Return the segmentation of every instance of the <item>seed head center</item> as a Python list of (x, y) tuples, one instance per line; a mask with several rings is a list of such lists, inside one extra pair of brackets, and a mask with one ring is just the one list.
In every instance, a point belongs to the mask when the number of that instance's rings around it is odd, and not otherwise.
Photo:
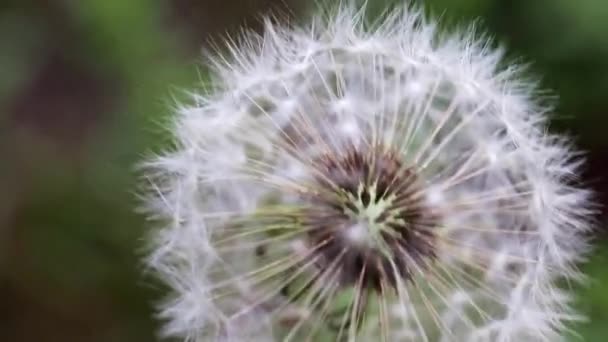
[(433, 255), (433, 233), (426, 227), (431, 220), (429, 212), (418, 195), (421, 190), (420, 182), (413, 168), (406, 166), (396, 154), (381, 148), (373, 148), (361, 150), (353, 147), (338, 154), (327, 154), (317, 160), (316, 164), (321, 174), (316, 180), (319, 191), (312, 196), (304, 199), (312, 208), (306, 216), (306, 224), (309, 228), (309, 244), (319, 247), (317, 252), (328, 268), (337, 261), (343, 284), (354, 283), (362, 280), (368, 288), (378, 289), (384, 284), (395, 285), (397, 277), (409, 279), (412, 264)]
[(383, 238), (382, 234), (390, 232), (390, 228), (386, 224), (392, 200), (389, 198), (379, 197), (376, 190), (376, 185), (366, 189), (366, 184), (360, 183), (357, 193), (357, 197), (354, 201), (352, 206), (345, 206), (344, 210), (348, 215), (353, 223), (344, 233), (349, 240), (360, 247), (376, 248), (377, 249), (381, 247)]

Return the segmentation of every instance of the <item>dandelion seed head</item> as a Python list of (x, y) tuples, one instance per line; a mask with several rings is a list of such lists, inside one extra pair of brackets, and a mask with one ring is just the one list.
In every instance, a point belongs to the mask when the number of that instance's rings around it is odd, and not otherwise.
[(576, 264), (584, 259), (593, 212), (590, 192), (578, 186), (577, 174), (583, 162), (566, 138), (546, 133), (546, 113), (552, 109), (535, 99), (537, 91), (516, 66), (502, 67), (502, 52), (468, 29), (451, 35), (438, 32), (435, 22), (413, 8), (398, 8), (372, 26), (364, 20), (364, 10), (344, 5), (314, 18), (310, 26), (282, 28), (268, 21), (263, 35), (250, 34), (228, 45), (229, 54), (211, 58), (213, 88), (193, 96), (192, 104), (181, 105), (172, 128), (177, 146), (149, 163), (145, 174), (150, 183), (149, 216), (164, 223), (154, 235), (148, 263), (174, 292), (159, 310), (166, 323), (165, 333), (189, 341), (296, 341), (314, 339), (342, 341), (556, 341), (569, 322), (581, 319), (570, 307), (570, 295), (557, 284), (561, 279), (580, 279)]

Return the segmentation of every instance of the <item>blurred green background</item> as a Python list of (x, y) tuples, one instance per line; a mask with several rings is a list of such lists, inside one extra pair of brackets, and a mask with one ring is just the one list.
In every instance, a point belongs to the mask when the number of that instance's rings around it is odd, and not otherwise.
[[(151, 307), (163, 295), (163, 288), (142, 275), (140, 255), (146, 220), (134, 212), (138, 178), (133, 166), (152, 151), (158, 151), (169, 139), (159, 127), (169, 116), (180, 90), (195, 87), (205, 70), (200, 63), (203, 46), (227, 32), (237, 32), (240, 25), (259, 29), (259, 15), (274, 10), (295, 18), (309, 12), (314, 1), (299, 0), (1, 0), (0, 13), (0, 341), (155, 341), (157, 328)], [(531, 62), (531, 72), (561, 100), (550, 129), (571, 133), (588, 153), (589, 161), (584, 182), (597, 190), (601, 202), (606, 203), (608, 188), (604, 175), (608, 167), (608, 136), (605, 132), (608, 120), (608, 0), (426, 0), (425, 5), (433, 14), (442, 16), (447, 27), (480, 17), (479, 25), (508, 47), (512, 59)], [(596, 251), (584, 268), (591, 278), (588, 286), (577, 290), (579, 309), (591, 319), (572, 328), (588, 341), (608, 341), (608, 249), (603, 228), (599, 230)], [(387, 1), (371, 1), (372, 8), (381, 9)]]

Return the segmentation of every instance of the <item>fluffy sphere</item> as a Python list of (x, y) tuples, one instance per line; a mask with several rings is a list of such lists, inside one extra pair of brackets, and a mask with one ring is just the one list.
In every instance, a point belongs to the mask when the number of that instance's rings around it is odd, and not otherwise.
[(240, 42), (229, 44), (229, 56), (210, 59), (212, 86), (178, 111), (172, 131), (176, 139), (175, 148), (147, 163), (146, 174), (151, 184), (148, 207), (152, 217), (164, 224), (154, 235), (148, 263), (172, 289), (173, 295), (160, 307), (166, 333), (190, 341), (557, 341), (567, 322), (580, 318), (569, 308), (570, 296), (558, 284), (559, 280), (580, 278), (575, 266), (585, 252), (592, 211), (588, 191), (577, 186), (577, 173), (581, 162), (565, 138), (547, 133), (546, 114), (550, 109), (536, 100), (535, 86), (522, 78), (518, 66), (503, 66), (501, 52), (468, 30), (450, 35), (443, 34), (416, 9), (399, 8), (373, 25), (366, 24), (363, 11), (346, 6), (312, 19), (311, 26), (282, 28), (267, 21), (263, 35), (248, 34)]

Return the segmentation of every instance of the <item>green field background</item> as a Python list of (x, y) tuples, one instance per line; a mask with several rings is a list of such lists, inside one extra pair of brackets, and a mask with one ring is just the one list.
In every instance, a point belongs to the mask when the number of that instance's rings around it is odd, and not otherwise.
[[(202, 48), (243, 26), (259, 28), (258, 17), (273, 8), (284, 16), (304, 17), (314, 8), (313, 1), (280, 0), (0, 0), (0, 341), (155, 341), (158, 325), (153, 319), (152, 306), (164, 294), (164, 288), (142, 273), (140, 255), (146, 228), (145, 218), (135, 213), (137, 176), (134, 164), (166, 145), (170, 139), (162, 129), (183, 89), (190, 89), (205, 77)], [(606, 203), (608, 160), (608, 4), (607, 0), (427, 0), (424, 5), (432, 15), (441, 16), (446, 28), (477, 20), (477, 26), (507, 48), (510, 60), (530, 63), (530, 76), (535, 77), (560, 100), (550, 129), (571, 134), (587, 153), (589, 161), (584, 182), (597, 190), (599, 200)], [(590, 342), (608, 341), (608, 251), (604, 230), (599, 226), (595, 251), (588, 263), (581, 266), (590, 278), (588, 285), (577, 289), (577, 306), (590, 320), (572, 327), (581, 337)], [(376, 12), (387, 6), (386, 1), (369, 1)]]

